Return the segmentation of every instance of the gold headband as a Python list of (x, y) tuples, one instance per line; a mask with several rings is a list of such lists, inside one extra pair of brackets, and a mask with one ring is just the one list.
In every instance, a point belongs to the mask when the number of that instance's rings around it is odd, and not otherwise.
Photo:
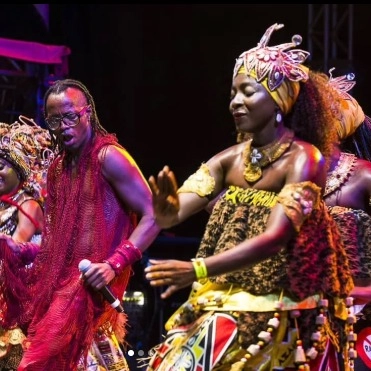
[(354, 74), (349, 74), (333, 78), (332, 75), (333, 67), (329, 72), (330, 76), (329, 83), (335, 90), (339, 96), (340, 102), (340, 108), (338, 114), (339, 118), (337, 122), (337, 131), (339, 139), (343, 140), (354, 133), (359, 126), (365, 121), (365, 115), (357, 100), (348, 93), (355, 85)]
[(267, 44), (273, 32), (282, 28), (285, 25), (276, 23), (268, 28), (256, 47), (242, 53), (236, 61), (233, 74), (234, 79), (238, 73), (244, 73), (254, 78), (265, 87), (285, 115), (287, 114), (296, 100), (300, 90), (299, 85), (299, 81), (306, 81), (308, 78), (308, 68), (302, 64), (310, 54), (306, 51), (299, 49), (287, 50), (301, 44), (302, 39), (300, 35), (293, 35), (292, 42), (274, 46), (268, 47)]

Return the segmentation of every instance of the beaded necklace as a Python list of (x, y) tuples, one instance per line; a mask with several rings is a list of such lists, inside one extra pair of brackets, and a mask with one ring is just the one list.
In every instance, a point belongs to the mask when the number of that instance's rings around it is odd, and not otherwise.
[(246, 181), (250, 183), (255, 182), (262, 177), (262, 168), (275, 161), (282, 156), (284, 152), (288, 149), (292, 142), (294, 135), (293, 131), (287, 128), (285, 128), (281, 136), (272, 142), (265, 146), (254, 148), (251, 146), (252, 142), (252, 139), (248, 140), (243, 154), (244, 160), (245, 169), (243, 174)]
[(328, 196), (335, 191), (341, 188), (351, 176), (354, 170), (354, 166), (357, 160), (356, 155), (342, 152), (340, 155), (338, 162), (334, 169), (328, 173), (326, 181), (326, 185), (324, 193), (324, 197)]

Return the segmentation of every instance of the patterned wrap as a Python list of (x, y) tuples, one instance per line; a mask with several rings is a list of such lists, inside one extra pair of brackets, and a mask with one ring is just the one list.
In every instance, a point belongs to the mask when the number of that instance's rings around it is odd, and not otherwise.
[(371, 216), (362, 210), (356, 210), (337, 206), (329, 207), (330, 213), (339, 227), (348, 256), (350, 267), (354, 278), (367, 279), (371, 278)]
[[(330, 213), (338, 225), (348, 257), (349, 263), (356, 285), (358, 280), (369, 280), (371, 277), (371, 216), (363, 210), (357, 209), (353, 209), (340, 206), (329, 206), (328, 208)], [(357, 321), (354, 327), (354, 331), (359, 336), (362, 331), (366, 331), (370, 329), (371, 311), (371, 303), (369, 302), (357, 313)], [(358, 355), (355, 361), (355, 370), (365, 370), (370, 368), (366, 364), (369, 360), (363, 340), (356, 343)], [(332, 177), (342, 177), (344, 169), (340, 166), (332, 172)], [(341, 186), (345, 183), (341, 183), (337, 190), (341, 192)], [(362, 352), (357, 348), (362, 348)]]
[[(248, 268), (210, 278), (207, 283), (196, 285), (188, 300), (169, 320), (166, 326), (168, 333), (151, 358), (148, 370), (167, 371), (175, 364), (188, 370), (270, 370), (274, 367), (293, 367), (295, 343), (295, 326), (289, 326), (291, 343), (285, 342), (286, 325), (291, 321), (288, 310), (299, 309), (301, 314), (297, 321), (301, 340), (305, 349), (310, 347), (312, 333), (316, 331), (315, 318), (317, 314), (318, 295), (329, 299), (329, 323), (321, 338), (319, 349), (324, 355), (330, 347), (337, 347), (343, 340), (343, 328), (346, 311), (346, 306), (338, 305), (353, 287), (345, 252), (334, 221), (330, 218), (327, 210), (320, 198), (319, 188), (311, 182), (287, 185), (278, 195), (272, 192), (230, 186), (215, 204), (196, 257), (207, 257), (232, 248), (246, 239), (252, 238), (263, 232), (272, 208), (279, 202), (284, 205), (287, 215), (292, 219), (298, 234), (287, 246), (278, 253)], [(286, 305), (280, 312), (281, 324), (266, 349), (250, 359), (239, 368), (235, 368), (249, 346), (258, 342), (258, 334), (266, 329), (267, 324), (275, 312), (275, 301), (282, 298)], [(220, 334), (214, 321), (226, 321), (228, 325)], [(211, 301), (198, 300), (206, 295), (214, 297)], [(330, 359), (336, 363), (335, 351)], [(220, 319), (221, 314), (229, 318)]]
[[(295, 240), (291, 241), (287, 249), (281, 250), (278, 254), (268, 258), (250, 268), (209, 278), (214, 282), (223, 284), (227, 282), (241, 285), (245, 289), (254, 294), (266, 294), (278, 289), (284, 288), (300, 299), (318, 292), (324, 292), (333, 296), (344, 296), (349, 289), (349, 269), (346, 256), (335, 223), (330, 217), (324, 204), (317, 199), (313, 204), (314, 208), (311, 213), (302, 218), (302, 226), (296, 224), (296, 228), (300, 228), (300, 232)], [(198, 252), (196, 257), (205, 257), (217, 254), (233, 247), (244, 240), (251, 238), (263, 232), (272, 207), (279, 201), (284, 205), (288, 215), (295, 224), (300, 206), (292, 207), (305, 201), (310, 183), (286, 185), (279, 195), (272, 192), (250, 189), (244, 190), (237, 187), (231, 186), (215, 206), (209, 220)], [(313, 183), (312, 188), (313, 192), (319, 192), (317, 187)], [(297, 199), (297, 194), (302, 194), (303, 198)]]

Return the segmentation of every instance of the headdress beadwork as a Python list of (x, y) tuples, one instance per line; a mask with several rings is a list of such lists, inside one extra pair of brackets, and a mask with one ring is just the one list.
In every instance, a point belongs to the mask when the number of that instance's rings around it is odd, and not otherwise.
[(329, 70), (329, 79), (328, 84), (335, 90), (339, 97), (339, 103), (338, 108), (334, 108), (335, 113), (338, 117), (338, 121), (337, 130), (339, 139), (342, 140), (353, 134), (360, 125), (364, 122), (366, 117), (361, 107), (356, 99), (348, 93), (356, 84), (355, 75), (352, 73), (333, 78), (332, 74), (333, 68)]
[(0, 156), (12, 164), (15, 169), (26, 186), (33, 190), (34, 192), (43, 193), (44, 191), (47, 168), (55, 156), (51, 149), (51, 140), (49, 131), (40, 127), (31, 119), (24, 116), (20, 116), (18, 121), (11, 124), (0, 122)]
[(352, 99), (351, 95), (347, 92), (349, 91), (355, 86), (356, 82), (355, 80), (354, 82), (355, 77), (354, 73), (350, 73), (342, 76), (334, 77), (332, 75), (332, 71), (336, 68), (331, 68), (329, 71), (330, 78), (329, 79), (329, 84), (337, 91), (341, 98), (346, 99)]
[(234, 69), (233, 77), (235, 77), (243, 65), (247, 74), (253, 74), (260, 83), (266, 77), (269, 90), (273, 91), (279, 87), (285, 79), (295, 82), (308, 80), (308, 72), (306, 67), (302, 64), (310, 54), (309, 52), (299, 49), (287, 50), (301, 44), (303, 38), (299, 35), (294, 35), (291, 42), (273, 46), (267, 46), (271, 36), (274, 31), (281, 29), (285, 25), (276, 23), (267, 29), (257, 46), (249, 50), (242, 53), (237, 60)]

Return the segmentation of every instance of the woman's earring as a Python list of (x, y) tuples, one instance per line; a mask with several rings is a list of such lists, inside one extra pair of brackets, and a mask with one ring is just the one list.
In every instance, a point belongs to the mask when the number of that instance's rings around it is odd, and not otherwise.
[(282, 121), (282, 116), (281, 112), (278, 111), (276, 115), (276, 121), (277, 123), (281, 123)]

